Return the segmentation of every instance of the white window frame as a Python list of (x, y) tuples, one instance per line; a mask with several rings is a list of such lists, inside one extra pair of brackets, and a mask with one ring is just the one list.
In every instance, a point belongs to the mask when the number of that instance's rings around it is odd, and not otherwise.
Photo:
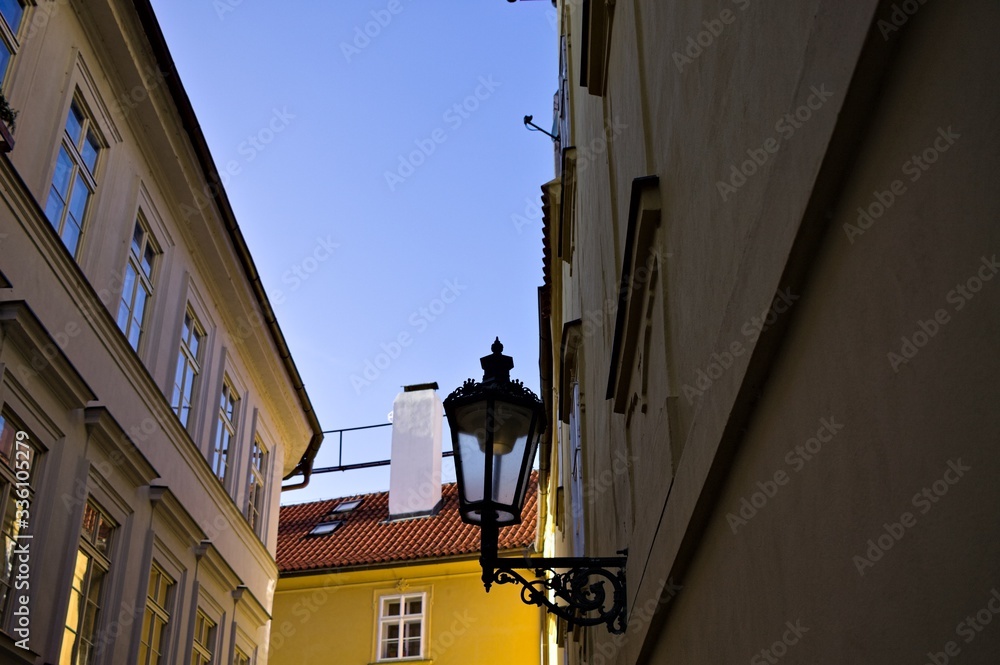
[(262, 441), (260, 435), (255, 435), (250, 452), (247, 494), (245, 515), (252, 530), (260, 536), (263, 530), (264, 518), (264, 510), (266, 506), (267, 478), (269, 460), (269, 451)]
[[(427, 628), (428, 618), (427, 591), (396, 594), (386, 594), (378, 597), (378, 630), (376, 646), (376, 662), (404, 661), (424, 659), (427, 650)], [(398, 653), (402, 653), (405, 636), (405, 627), (407, 623), (412, 623), (415, 619), (420, 621), (420, 649), (417, 655), (389, 657), (384, 655), (384, 645), (388, 645), (390, 638), (386, 634), (388, 627), (395, 625), (399, 628), (397, 640), (398, 646)], [(418, 598), (421, 602), (421, 614), (406, 614), (407, 601)], [(397, 600), (400, 604), (400, 615), (386, 615), (385, 611), (388, 603)]]
[[(85, 523), (81, 524), (81, 532), (74, 562), (82, 555), (89, 560), (76, 614), (78, 618), (77, 631), (73, 631), (68, 624), (72, 608), (67, 605), (66, 618), (63, 623), (63, 643), (61, 647), (60, 663), (71, 665), (90, 665), (94, 660), (100, 645), (97, 639), (101, 632), (103, 616), (107, 612), (102, 612), (108, 601), (113, 550), (115, 543), (115, 533), (119, 525), (95, 500), (88, 499), (83, 515), (85, 521), (88, 509), (95, 511), (99, 520), (107, 521), (111, 529), (104, 552), (99, 549), (92, 533), (84, 530)], [(78, 628), (85, 623), (95, 567), (104, 573), (96, 604), (97, 608), (92, 634), (84, 637)], [(83, 660), (79, 659), (84, 641), (91, 647)], [(72, 632), (73, 638), (72, 645), (65, 642)], [(69, 599), (72, 604), (72, 591)], [(65, 660), (68, 654), (69, 660)]]
[(573, 532), (572, 537), (574, 556), (584, 556), (585, 548), (585, 509), (583, 457), (582, 445), (581, 400), (581, 390), (579, 381), (574, 378), (571, 385), (571, 402), (569, 414), (569, 446), (571, 481), (570, 508), (571, 515), (569, 521)]
[[(193, 421), (191, 417), (200, 386), (200, 377), (202, 373), (202, 362), (205, 355), (205, 345), (207, 341), (207, 334), (205, 329), (192, 307), (188, 305), (185, 310), (184, 317), (182, 321), (177, 364), (175, 368), (171, 401), (172, 408), (182, 424), (190, 431)], [(184, 389), (189, 373), (191, 373), (190, 394), (184, 395)], [(199, 339), (197, 349), (192, 353), (190, 342), (195, 335)], [(190, 319), (189, 334), (186, 339), (184, 335), (184, 319)], [(178, 385), (179, 374), (182, 380)]]
[[(217, 424), (212, 442), (210, 462), (213, 472), (225, 487), (232, 465), (232, 457), (236, 447), (237, 427), (240, 414), (241, 398), (228, 374), (224, 374), (219, 401)], [(224, 434), (228, 435), (228, 439), (224, 441)]]
[[(215, 658), (218, 645), (219, 623), (199, 606), (196, 613), (192, 636), (192, 656), (191, 665), (215, 665)], [(207, 636), (207, 643), (200, 642), (198, 632), (201, 619), (210, 624)]]
[(233, 661), (233, 665), (252, 665), (253, 660), (252, 656), (247, 654), (241, 647), (237, 646), (235, 650)]
[(11, 66), (20, 48), (19, 36), (25, 25), (30, 23), (30, 11), (33, 3), (28, 0), (16, 0), (22, 7), (22, 13), (19, 24), (16, 29), (11, 27), (6, 20), (7, 19), (0, 14), (0, 47), (6, 48), (9, 54), (7, 65), (5, 70), (0, 73), (0, 86), (6, 81), (7, 76), (11, 70)]
[[(177, 582), (155, 559), (150, 566), (150, 572), (147, 581), (147, 593), (142, 624), (140, 628), (140, 652), (138, 665), (159, 665), (166, 662), (165, 657), (169, 643), (169, 636), (171, 628), (172, 603)], [(161, 580), (167, 580), (165, 599), (161, 605), (158, 599), (149, 595), (149, 586), (153, 579), (154, 572), (158, 573)], [(153, 622), (158, 620), (162, 625), (159, 644), (154, 647), (152, 643), (152, 633), (146, 630), (152, 630)], [(146, 615), (151, 616), (147, 627)], [(141, 654), (144, 647), (146, 651), (145, 657)], [(152, 659), (155, 650), (156, 660)]]
[[(144, 215), (140, 212), (137, 216), (129, 246), (121, 295), (116, 319), (119, 327), (134, 350), (138, 353), (142, 340), (142, 334), (146, 329), (150, 316), (149, 311), (154, 292), (153, 280), (161, 250), (153, 237)], [(141, 288), (145, 292), (143, 311), (138, 322), (135, 321), (134, 313), (136, 305), (136, 298)], [(147, 252), (151, 252), (148, 274), (144, 267), (144, 262)], [(127, 293), (129, 270), (133, 274), (131, 293)], [(137, 232), (142, 232), (136, 252), (136, 238)], [(131, 334), (136, 330), (134, 343)], [(123, 312), (126, 316), (124, 324), (122, 320)]]
[[(87, 191), (87, 199), (78, 221), (79, 225), (76, 239), (72, 247), (65, 245), (74, 258), (78, 258), (87, 224), (87, 220), (97, 189), (96, 175), (102, 160), (102, 153), (106, 151), (107, 145), (89, 107), (85, 101), (81, 92), (77, 89), (67, 110), (60, 133), (60, 137), (47, 193), (45, 207), (46, 216), (60, 238), (66, 243), (66, 232), (70, 210), (78, 183), (81, 179)], [(55, 181), (58, 165), (63, 151), (67, 154), (70, 164), (65, 194), (57, 191)], [(83, 157), (83, 147), (91, 135), (96, 145), (96, 153), (93, 168), (87, 165)], [(75, 140), (70, 135), (68, 129), (70, 117), (74, 115), (75, 108), (80, 114), (80, 126), (79, 137)], [(57, 220), (51, 217), (49, 208), (53, 200), (54, 192), (58, 192), (58, 196), (62, 204)]]

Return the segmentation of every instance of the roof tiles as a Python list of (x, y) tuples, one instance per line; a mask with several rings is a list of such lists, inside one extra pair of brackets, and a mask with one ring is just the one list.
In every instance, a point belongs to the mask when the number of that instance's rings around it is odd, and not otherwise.
[[(454, 482), (442, 486), (442, 507), (435, 516), (388, 521), (388, 492), (382, 492), (300, 504), (281, 506), (277, 550), (277, 563), (280, 573), (383, 564), (473, 554), (480, 550), (480, 527), (463, 523), (459, 517), (457, 487)], [(534, 543), (537, 521), (537, 473), (533, 473), (527, 494), (521, 524), (501, 529), (499, 546), (501, 550), (524, 548)], [(331, 533), (324, 535), (310, 535), (317, 524), (334, 519), (344, 522)], [(363, 500), (360, 506), (348, 512), (330, 514), (339, 504), (358, 499)]]

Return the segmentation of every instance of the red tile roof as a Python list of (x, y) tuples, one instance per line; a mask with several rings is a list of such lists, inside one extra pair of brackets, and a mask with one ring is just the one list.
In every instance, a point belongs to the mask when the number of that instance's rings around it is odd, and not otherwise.
[[(442, 509), (434, 516), (388, 522), (388, 492), (383, 492), (300, 504), (281, 506), (276, 559), (280, 573), (370, 565), (473, 554), (480, 551), (480, 528), (462, 522), (458, 513), (457, 487), (454, 482), (442, 486)], [(537, 521), (537, 471), (532, 477), (528, 490), (521, 524), (501, 529), (499, 546), (501, 550), (522, 549), (534, 544)], [(333, 515), (330, 519), (344, 520), (341, 526), (328, 535), (309, 535), (339, 504), (363, 498), (361, 505), (352, 511)]]

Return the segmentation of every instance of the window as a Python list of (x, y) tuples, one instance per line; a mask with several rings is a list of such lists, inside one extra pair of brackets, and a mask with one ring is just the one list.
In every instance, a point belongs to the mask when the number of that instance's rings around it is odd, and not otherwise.
[(357, 500), (345, 501), (338, 504), (332, 512), (337, 513), (344, 513), (352, 511), (361, 505), (364, 499), (359, 499)]
[(264, 502), (264, 480), (267, 468), (267, 452), (259, 438), (255, 438), (251, 452), (250, 463), (249, 483), (247, 499), (246, 517), (251, 528), (259, 534), (261, 525)]
[(79, 99), (74, 99), (69, 110), (46, 207), (46, 215), (72, 255), (76, 255), (89, 201), (96, 187), (94, 173), (101, 146), (90, 118)]
[(378, 660), (395, 660), (407, 658), (420, 658), (423, 654), (425, 615), (425, 593), (386, 596), (380, 597), (379, 623)]
[(607, 69), (610, 52), (610, 33), (612, 22), (613, 3), (609, 3), (602, 0), (582, 0), (582, 20), (580, 76), (580, 85), (586, 87), (591, 95), (603, 96), (606, 85)]
[(150, 239), (150, 235), (140, 217), (136, 222), (124, 275), (123, 288), (117, 318), (118, 325), (127, 338), (133, 349), (138, 350), (143, 327), (146, 304), (153, 291), (152, 280), (153, 265), (157, 252)]
[(172, 406), (183, 426), (188, 426), (192, 402), (196, 388), (195, 384), (196, 378), (201, 371), (200, 354), (205, 335), (204, 331), (197, 319), (189, 309), (185, 314), (181, 333), (180, 348), (176, 371), (172, 401)]
[(93, 662), (95, 654), (95, 642), (98, 632), (103, 588), (110, 566), (110, 550), (115, 524), (90, 500), (85, 507), (80, 545), (75, 562), (69, 606), (67, 610), (66, 623), (59, 665), (88, 665)]
[(199, 608), (196, 618), (193, 644), (192, 661), (192, 665), (210, 665), (214, 662), (213, 657), (215, 645), (216, 624), (206, 615)]
[[(17, 517), (18, 508), (27, 509), (32, 515), (34, 502), (33, 479), (37, 454), (31, 437), (12, 415), (6, 413), (0, 417), (0, 516), (2, 520), (2, 568), (0, 572), (0, 626), (5, 626), (9, 618), (16, 609), (12, 590), (17, 556), (15, 552), (21, 538), (25, 536), (25, 522)], [(22, 479), (18, 480), (16, 472), (21, 472)], [(23, 479), (27, 472), (27, 481)]]
[(25, 0), (0, 0), (0, 41), (0, 83), (4, 79), (10, 62), (17, 49), (17, 37), (25, 11)]
[(581, 393), (579, 381), (573, 380), (572, 387), (569, 424), (569, 429), (571, 468), (571, 517), (570, 521), (573, 532), (573, 547), (574, 555), (580, 557), (584, 556), (585, 548), (585, 519), (584, 510), (585, 502), (583, 476), (583, 464), (581, 428)]
[(332, 533), (344, 523), (339, 520), (334, 520), (332, 521), (324, 521), (317, 525), (310, 531), (310, 535), (327, 535)]
[(239, 399), (228, 378), (224, 380), (220, 398), (219, 416), (211, 464), (216, 476), (225, 484), (229, 461), (229, 451), (232, 443), (235, 438), (236, 429), (235, 424), (237, 419)]
[(166, 631), (169, 621), (168, 598), (174, 582), (154, 561), (150, 574), (146, 605), (143, 619), (138, 665), (157, 665), (161, 662), (163, 650), (166, 638)]
[(250, 665), (250, 659), (241, 649), (237, 648), (235, 652), (234, 658), (233, 665)]

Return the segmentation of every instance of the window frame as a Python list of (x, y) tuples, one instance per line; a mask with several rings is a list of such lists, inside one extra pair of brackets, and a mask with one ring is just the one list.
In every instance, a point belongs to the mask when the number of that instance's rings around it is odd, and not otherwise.
[(237, 646), (234, 652), (233, 665), (251, 665), (252, 661), (251, 656), (246, 653), (241, 647)]
[[(427, 652), (428, 596), (427, 591), (414, 591), (412, 592), (383, 594), (378, 596), (376, 648), (376, 662), (392, 662), (421, 660), (425, 659)], [(418, 655), (394, 656), (396, 657), (384, 656), (383, 646), (388, 644), (389, 640), (395, 640), (398, 647), (398, 653), (402, 652), (406, 640), (405, 625), (419, 619), (420, 627), (420, 646)], [(421, 610), (419, 615), (406, 613), (406, 605), (408, 601), (417, 598), (421, 600)], [(388, 615), (384, 614), (387, 603), (396, 600), (400, 602), (400, 615)], [(399, 629), (396, 639), (385, 637), (386, 627), (396, 625)]]
[[(151, 231), (150, 225), (141, 211), (137, 214), (132, 236), (129, 242), (128, 255), (125, 264), (125, 271), (116, 319), (119, 328), (125, 336), (132, 348), (138, 353), (143, 339), (143, 333), (148, 327), (150, 315), (150, 304), (154, 295), (154, 278), (159, 262), (158, 258), (162, 253)], [(134, 345), (130, 336), (132, 325), (135, 321), (134, 314), (136, 297), (140, 289), (146, 291), (141, 318), (137, 325), (139, 331)], [(132, 290), (126, 301), (126, 289), (129, 283), (127, 277), (129, 269), (133, 271)], [(143, 267), (147, 250), (152, 252), (148, 274)], [(142, 232), (137, 254), (135, 250), (135, 236), (138, 231)], [(128, 313), (124, 329), (121, 320), (123, 309)]]
[[(108, 145), (95, 118), (81, 91), (77, 88), (66, 111), (60, 134), (44, 206), (46, 217), (66, 248), (76, 260), (79, 256), (88, 220), (98, 188), (97, 176), (103, 161), (102, 155), (107, 149)], [(78, 182), (81, 178), (88, 194), (80, 217), (77, 235), (72, 248), (67, 244), (65, 233)], [(65, 192), (59, 192), (55, 185), (61, 158), (65, 151), (69, 162)], [(96, 146), (93, 167), (89, 166), (83, 155), (83, 147), (92, 135)], [(69, 119), (75, 115), (79, 116), (79, 135), (75, 140), (69, 133)], [(52, 203), (54, 194), (58, 195), (61, 205), (57, 220), (53, 220), (49, 210)]]
[(0, 47), (5, 47), (9, 54), (5, 68), (0, 73), (0, 89), (3, 89), (3, 85), (7, 80), (7, 76), (11, 70), (11, 66), (21, 47), (20, 37), (25, 25), (30, 23), (30, 11), (33, 5), (32, 0), (15, 0), (22, 8), (20, 20), (16, 28), (11, 26), (4, 15), (0, 14)]
[(310, 531), (308, 535), (313, 536), (320, 536), (329, 535), (337, 531), (343, 524), (343, 520), (331, 520), (324, 518), (324, 520), (314, 526)]
[[(154, 559), (150, 567), (150, 571), (147, 581), (147, 593), (142, 622), (140, 630), (138, 665), (158, 665), (163, 662), (169, 645), (169, 639), (171, 627), (170, 620), (173, 610), (173, 602), (177, 581)], [(158, 573), (160, 581), (167, 580), (164, 599), (161, 605), (159, 599), (151, 597), (149, 592), (154, 572)], [(153, 621), (161, 620), (160, 642), (155, 650), (157, 657), (156, 661), (151, 660), (154, 649), (152, 643), (152, 633), (147, 631), (147, 615), (151, 615), (148, 628), (152, 630)], [(147, 636), (150, 641), (147, 645)]]
[[(268, 449), (263, 443), (258, 433), (254, 437), (249, 456), (249, 466), (245, 516), (250, 527), (258, 536), (262, 535), (264, 524), (264, 510), (266, 506), (267, 478), (270, 454)], [(255, 464), (255, 458), (260, 458), (260, 464)]]
[[(193, 422), (191, 416), (194, 411), (202, 377), (207, 332), (189, 302), (182, 317), (177, 360), (173, 377), (173, 388), (171, 396), (171, 407), (183, 426), (190, 432)], [(184, 322), (189, 318), (191, 322), (189, 337), (198, 336), (197, 350), (193, 354), (190, 347), (190, 339), (185, 339), (184, 333), (185, 327)], [(190, 394), (186, 396), (187, 400), (187, 412), (183, 416), (184, 400), (183, 388), (189, 367), (192, 371), (192, 377), (190, 387)], [(177, 380), (180, 369), (184, 370), (182, 383), (178, 385)]]
[[(232, 454), (236, 447), (241, 404), (241, 395), (236, 389), (236, 385), (228, 373), (224, 373), (219, 402), (215, 431), (211, 445), (209, 463), (216, 478), (226, 487), (232, 467)], [(220, 446), (224, 429), (229, 436), (224, 448)], [(227, 406), (232, 405), (231, 415)], [(222, 469), (218, 467), (222, 458)]]
[[(69, 649), (70, 665), (90, 665), (101, 646), (97, 638), (101, 633), (102, 610), (107, 603), (109, 591), (108, 582), (112, 566), (112, 558), (115, 542), (115, 531), (121, 526), (91, 497), (86, 502), (82, 516), (79, 543), (74, 566), (78, 567), (81, 556), (86, 558), (87, 564), (78, 601), (76, 630), (71, 629), (69, 622), (72, 612), (73, 594), (75, 587), (71, 588), (70, 597), (63, 628), (63, 640), (60, 650), (60, 663)], [(89, 639), (84, 636), (80, 627), (86, 625), (93, 584), (93, 577), (95, 568), (99, 569), (103, 574), (94, 604), (96, 609)], [(103, 553), (93, 536), (99, 532), (102, 522), (107, 522), (110, 527)], [(94, 529), (87, 529), (88, 510), (94, 511), (96, 520)], [(84, 641), (89, 645), (90, 649), (82, 660), (80, 659)], [(74, 635), (72, 645), (67, 645), (66, 640), (70, 634)], [(71, 586), (75, 584), (75, 576)]]
[[(215, 665), (215, 656), (218, 649), (218, 630), (219, 623), (200, 607), (197, 607), (191, 640), (192, 646), (191, 665)], [(206, 643), (199, 641), (199, 623), (201, 622), (209, 624), (206, 636)]]

